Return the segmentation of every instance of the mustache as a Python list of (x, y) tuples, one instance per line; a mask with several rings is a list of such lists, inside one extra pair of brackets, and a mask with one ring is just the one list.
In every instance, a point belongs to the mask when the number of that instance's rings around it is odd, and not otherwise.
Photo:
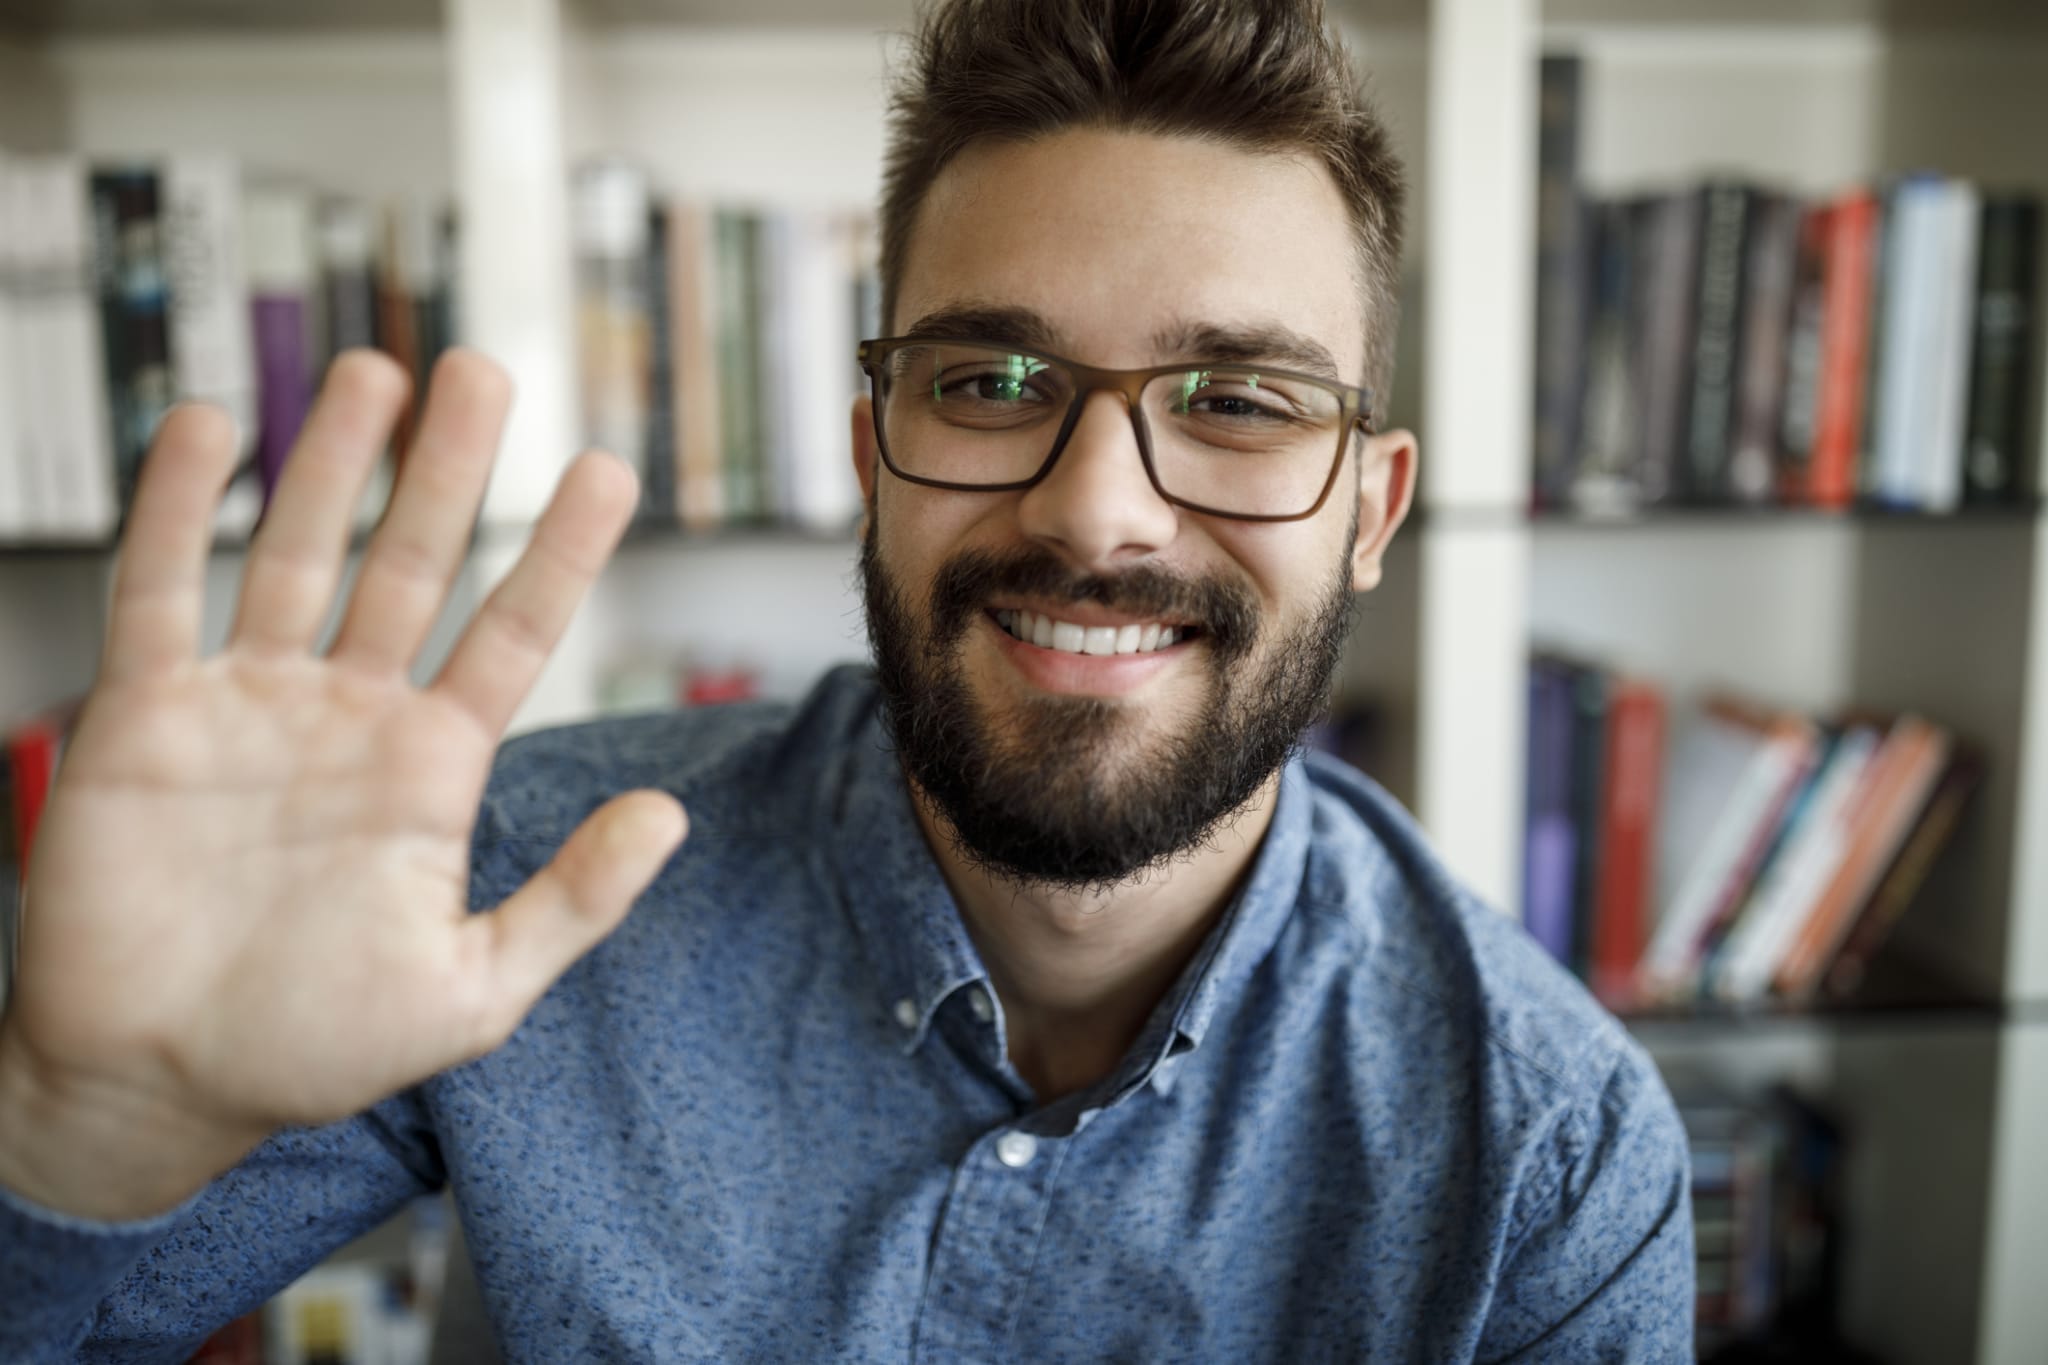
[(1151, 565), (1138, 565), (1108, 576), (1075, 569), (1044, 546), (1032, 545), (1005, 554), (983, 549), (964, 551), (948, 560), (934, 577), (930, 603), (933, 647), (942, 649), (959, 637), (991, 598), (999, 594), (1025, 595), (1051, 602), (1086, 602), (1135, 616), (1176, 619), (1197, 627), (1221, 662), (1249, 652), (1258, 634), (1259, 611), (1256, 596), (1247, 583), (1223, 577), (1194, 578)]

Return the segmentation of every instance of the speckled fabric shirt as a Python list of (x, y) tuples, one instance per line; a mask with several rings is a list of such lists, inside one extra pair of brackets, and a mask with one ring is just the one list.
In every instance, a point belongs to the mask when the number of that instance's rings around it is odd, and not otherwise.
[(493, 905), (544, 862), (592, 807), (632, 786), (666, 786), (689, 805), (693, 834), (617, 933), (565, 976), (505, 1046), (334, 1127), (282, 1133), (184, 1207), (143, 1223), (81, 1224), (0, 1193), (0, 1360), (171, 1360), (411, 1198), (452, 1184), (485, 1302), (509, 1361), (1635, 1361), (1691, 1359), (1693, 1274), (1686, 1145), (1671, 1102), (1645, 1055), (1520, 929), (1453, 884), (1398, 805), (1358, 773), (1317, 756), (1291, 761), (1250, 879), (1114, 1074), (1093, 1089), (1042, 1106), (1006, 1059), (1004, 1017), (911, 812), (864, 670), (834, 672), (800, 707), (746, 706), (611, 720), (524, 737), (503, 750), (476, 834), (473, 901)]

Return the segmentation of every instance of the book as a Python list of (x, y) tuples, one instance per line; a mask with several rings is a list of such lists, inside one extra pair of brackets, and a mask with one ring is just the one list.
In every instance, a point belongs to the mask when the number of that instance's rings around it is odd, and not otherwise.
[(685, 528), (701, 531), (718, 527), (726, 518), (723, 472), (725, 442), (721, 406), (723, 395), (718, 365), (720, 298), (715, 289), (715, 223), (707, 208), (684, 201), (671, 201), (668, 207), (668, 260), (676, 422), (676, 515)]
[(369, 205), (360, 199), (328, 196), (317, 202), (315, 222), (316, 252), (320, 282), (322, 337), (320, 352), (328, 360), (348, 349), (375, 347), (377, 340), (376, 218)]
[(1600, 838), (1607, 756), (1610, 678), (1602, 669), (1568, 663), (1572, 709), (1570, 817), (1577, 833), (1573, 848), (1571, 935), (1568, 965), (1582, 980), (1591, 980), (1592, 924), (1601, 851)]
[(226, 411), (245, 444), (253, 445), (256, 425), (257, 388), (252, 343), (251, 290), (244, 253), (244, 207), (241, 175), (237, 164), (226, 156), (182, 154), (170, 156), (162, 167), (163, 219), (162, 233), (174, 391), (178, 399), (206, 402)]
[(1790, 196), (1760, 192), (1752, 205), (1747, 242), (1734, 403), (1734, 424), (1727, 464), (1726, 493), (1745, 505), (1769, 502), (1778, 494), (1781, 481), (1781, 415), (1786, 406), (1795, 288), (1804, 215), (1801, 204)]
[(1690, 359), (1677, 476), (1681, 494), (1691, 502), (1724, 502), (1732, 491), (1730, 460), (1735, 430), (1747, 260), (1756, 192), (1746, 185), (1717, 180), (1699, 191), (1697, 263)]
[(1792, 713), (1764, 712), (1724, 699), (1711, 702), (1675, 744), (1664, 799), (1669, 815), (1659, 831), (1658, 915), (1637, 987), (1647, 999), (1678, 999), (1696, 994), (1703, 962), (1745, 893), (1788, 808), (1804, 784), (1815, 762), (1820, 737), (1812, 721)]
[(1643, 452), (1639, 394), (1640, 352), (1636, 343), (1638, 275), (1636, 229), (1642, 215), (1633, 202), (1611, 201), (1598, 204), (1592, 212), (1589, 249), (1592, 258), (1591, 301), (1586, 327), (1586, 358), (1578, 453), (1573, 465), (1570, 502), (1586, 515), (1619, 515), (1633, 508), (1637, 499), (1637, 473)]
[(1877, 502), (1901, 511), (1919, 507), (1924, 481), (1920, 470), (1921, 444), (1932, 436), (1938, 352), (1944, 200), (1940, 178), (1924, 174), (1906, 178), (1893, 189), (1886, 216), (1879, 349), (1870, 380), (1875, 388), (1871, 459), (1866, 491)]
[(108, 391), (117, 506), (125, 511), (132, 499), (137, 477), (156, 426), (173, 399), (168, 327), (168, 292), (162, 264), (159, 179), (150, 165), (102, 168), (91, 173), (94, 248)]
[(1528, 744), (1523, 892), (1524, 927), (1553, 958), (1569, 966), (1572, 954), (1577, 832), (1572, 813), (1573, 678), (1563, 664), (1539, 657), (1531, 661), (1528, 682)]
[(1642, 285), (1636, 292), (1636, 342), (1642, 357), (1637, 390), (1640, 396), (1642, 453), (1636, 495), (1642, 504), (1659, 504), (1691, 491), (1686, 463), (1691, 442), (1689, 403), (1698, 386), (1692, 375), (1697, 361), (1697, 312), (1704, 191), (1683, 191), (1657, 196), (1645, 206), (1645, 219), (1637, 225), (1637, 271)]
[(2019, 497), (2031, 486), (2032, 464), (2024, 453), (2030, 448), (2027, 397), (2034, 361), (2036, 279), (2042, 231), (2040, 201), (2032, 195), (1988, 195), (1983, 202), (1973, 314), (1973, 349), (1963, 465), (1963, 498), (1971, 502), (1999, 502)]
[(1893, 862), (1949, 762), (1954, 740), (1946, 730), (1909, 713), (1895, 720), (1871, 763), (1863, 790), (1849, 818), (1848, 844), (1840, 863), (1800, 925), (1799, 931), (1774, 976), (1777, 993), (1799, 1002), (1811, 1001), (1826, 971), (1887, 867)]
[(1598, 843), (1599, 853), (1592, 914), (1589, 979), (1596, 996), (1613, 1009), (1633, 1003), (1637, 970), (1645, 950), (1651, 913), (1652, 876), (1662, 772), (1665, 719), (1665, 700), (1659, 688), (1643, 680), (1618, 678), (1610, 681)]
[(38, 531), (66, 538), (94, 541), (110, 538), (118, 520), (111, 432), (102, 378), (105, 368), (101, 319), (97, 308), (89, 172), (75, 156), (29, 158), (18, 165), (17, 295), (14, 312), (29, 485)]
[(1535, 376), (1533, 503), (1541, 510), (1567, 504), (1581, 447), (1580, 422), (1586, 370), (1586, 324), (1592, 297), (1592, 259), (1587, 207), (1578, 183), (1578, 145), (1582, 63), (1574, 54), (1544, 54), (1539, 66)]
[(676, 520), (676, 436), (674, 326), (672, 315), (672, 292), (669, 280), (670, 216), (666, 206), (654, 201), (648, 206), (646, 295), (649, 329), (646, 387), (648, 409), (640, 504), (637, 517), (670, 522)]
[(1932, 796), (1914, 821), (1910, 833), (1828, 963), (1817, 994), (1838, 1002), (1854, 996), (1873, 958), (1882, 947), (1953, 834), (1965, 808), (1983, 778), (1983, 762), (1973, 751), (1956, 749)]
[(610, 451), (633, 466), (645, 485), (652, 344), (647, 279), (650, 203), (646, 180), (635, 167), (606, 160), (577, 168), (571, 198), (576, 288), (577, 344), (584, 443)]
[(1830, 203), (1815, 230), (1824, 236), (1824, 256), (1817, 384), (1814, 399), (1810, 472), (1803, 485), (1806, 502), (1837, 510), (1848, 508), (1858, 492), (1860, 467), (1867, 441), (1864, 423), (1872, 352), (1879, 213), (1878, 200), (1868, 192), (1854, 192)]
[(1914, 449), (1915, 503), (1922, 511), (1952, 513), (1963, 501), (1963, 466), (1977, 273), (1980, 203), (1976, 189), (1965, 181), (1945, 180), (1937, 188), (1928, 268), (1933, 277), (1931, 334), (1926, 343), (1929, 369), (1922, 429)]
[(312, 203), (303, 189), (284, 185), (251, 185), (246, 196), (249, 306), (257, 358), (258, 429), (256, 442), (263, 503), (268, 506), (311, 405), (315, 375), (309, 309), (318, 284), (314, 260)]
[(1732, 926), (1712, 968), (1709, 989), (1724, 1000), (1753, 1001), (1763, 998), (1824, 887), (1834, 876), (1847, 852), (1850, 820), (1881, 737), (1874, 726), (1855, 725), (1840, 733), (1804, 794), (1780, 847), (1773, 854)]

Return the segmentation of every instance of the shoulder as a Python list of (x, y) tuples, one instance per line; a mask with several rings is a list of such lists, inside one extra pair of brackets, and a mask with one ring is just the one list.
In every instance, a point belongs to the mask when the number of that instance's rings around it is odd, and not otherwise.
[(1324, 755), (1309, 755), (1308, 770), (1314, 797), (1314, 834), (1302, 901), (1314, 933), (1344, 937), (1357, 967), (1342, 976), (1353, 1007), (1412, 1035), (1403, 1041), (1467, 1060), (1483, 1123), (1500, 1143), (1545, 1145), (1553, 1156), (1569, 1161), (1618, 1127), (1650, 1126), (1683, 1162), (1682, 1134), (1668, 1092), (1647, 1053), (1606, 1009), (1511, 918), (1479, 897), (1445, 866), (1409, 813), (1371, 779)]
[(478, 846), (508, 840), (560, 843), (593, 808), (626, 791), (649, 787), (674, 793), (690, 811), (693, 842), (785, 832), (803, 823), (812, 804), (842, 766), (847, 748), (871, 729), (875, 694), (865, 670), (851, 667), (831, 671), (803, 700), (793, 703), (741, 703), (605, 718), (532, 732), (507, 742), (497, 753), (475, 835)]

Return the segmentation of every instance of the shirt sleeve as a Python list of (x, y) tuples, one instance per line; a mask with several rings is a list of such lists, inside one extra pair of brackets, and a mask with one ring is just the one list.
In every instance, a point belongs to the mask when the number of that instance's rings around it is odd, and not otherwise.
[(9, 1362), (183, 1362), (218, 1327), (254, 1309), (344, 1243), (381, 1223), (409, 1200), (439, 1189), (446, 1176), (416, 1093), (408, 1091), (350, 1120), (317, 1128), (287, 1130), (272, 1137), (184, 1205), (147, 1220), (113, 1223), (76, 1218), (37, 1206), (0, 1186), (0, 1358)]
[(1674, 1105), (1649, 1059), (1629, 1044), (1590, 1111), (1560, 1123), (1551, 1146), (1555, 1168), (1548, 1194), (1531, 1210), (1505, 1259), (1477, 1359), (1528, 1365), (1538, 1362), (1691, 1362), (1694, 1358), (1695, 1274), (1688, 1143)]

